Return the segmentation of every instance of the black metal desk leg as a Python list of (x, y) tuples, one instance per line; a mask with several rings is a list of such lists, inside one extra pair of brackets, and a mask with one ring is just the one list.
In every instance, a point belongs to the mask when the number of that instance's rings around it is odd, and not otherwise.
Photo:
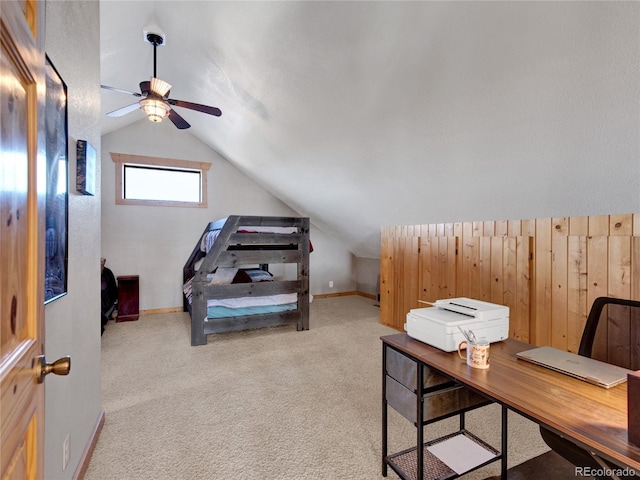
[(416, 394), (417, 402), (416, 416), (417, 438), (417, 480), (424, 480), (424, 446), (423, 423), (424, 415), (423, 411), (424, 407), (424, 398), (422, 390), (424, 374), (424, 366), (422, 362), (417, 362)]
[(507, 463), (508, 441), (508, 427), (507, 423), (508, 419), (508, 409), (504, 406), (502, 406), (502, 435), (501, 450), (502, 454), (501, 463), (501, 480), (507, 480)]
[(386, 457), (388, 453), (388, 445), (387, 441), (388, 429), (388, 416), (386, 394), (386, 346), (383, 342), (382, 351), (382, 466), (382, 476), (387, 477), (387, 466)]

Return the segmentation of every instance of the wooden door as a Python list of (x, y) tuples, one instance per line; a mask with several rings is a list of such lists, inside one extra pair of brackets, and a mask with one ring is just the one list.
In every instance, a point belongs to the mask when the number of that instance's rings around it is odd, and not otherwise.
[(40, 356), (44, 351), (43, 319), (44, 253), (42, 221), (44, 204), (43, 173), (44, 157), (42, 119), (44, 100), (44, 3), (35, 0), (3, 1), (0, 6), (0, 267), (0, 474), (2, 479), (43, 478), (44, 454), (44, 386), (38, 382)]

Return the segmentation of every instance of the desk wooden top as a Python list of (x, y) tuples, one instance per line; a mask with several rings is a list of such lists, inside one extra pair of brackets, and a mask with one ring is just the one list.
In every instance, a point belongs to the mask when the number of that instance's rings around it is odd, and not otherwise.
[(640, 448), (629, 443), (627, 437), (627, 383), (606, 389), (518, 359), (515, 353), (535, 347), (529, 344), (512, 339), (490, 344), (490, 368), (485, 370), (471, 368), (454, 352), (445, 352), (409, 337), (406, 333), (381, 337), (382, 341), (469, 387), (543, 425), (547, 426), (619, 465), (627, 466), (640, 473)]

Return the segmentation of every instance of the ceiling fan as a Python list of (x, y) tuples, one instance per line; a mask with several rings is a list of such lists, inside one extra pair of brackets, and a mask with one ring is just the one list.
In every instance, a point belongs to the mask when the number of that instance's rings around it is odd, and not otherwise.
[(171, 87), (168, 83), (156, 77), (156, 65), (157, 47), (165, 42), (163, 36), (155, 33), (146, 33), (146, 40), (154, 46), (154, 71), (150, 81), (140, 81), (140, 93), (125, 90), (104, 85), (101, 88), (140, 97), (140, 101), (107, 113), (111, 117), (121, 117), (134, 111), (139, 108), (145, 113), (150, 121), (159, 122), (168, 117), (171, 122), (179, 129), (188, 129), (191, 125), (171, 107), (175, 106), (189, 109), (215, 116), (221, 116), (221, 110), (215, 107), (179, 100), (168, 98)]

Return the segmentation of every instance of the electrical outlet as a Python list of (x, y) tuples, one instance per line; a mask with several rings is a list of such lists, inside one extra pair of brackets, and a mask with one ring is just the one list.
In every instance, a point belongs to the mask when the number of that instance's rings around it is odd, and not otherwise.
[(64, 440), (63, 445), (63, 459), (62, 468), (63, 472), (67, 468), (70, 458), (70, 434), (67, 434)]
[(334, 283), (333, 281), (329, 281), (329, 288), (333, 288), (334, 287)]

